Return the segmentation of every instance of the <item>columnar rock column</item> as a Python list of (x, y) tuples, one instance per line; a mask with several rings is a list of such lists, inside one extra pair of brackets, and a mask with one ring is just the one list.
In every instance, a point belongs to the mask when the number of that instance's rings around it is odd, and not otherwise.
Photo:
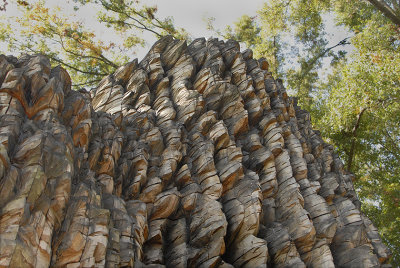
[(317, 131), (312, 129), (309, 113), (300, 109), (295, 100), (287, 95), (282, 83), (272, 77), (265, 59), (254, 60), (252, 50), (241, 51), (238, 42), (199, 38), (190, 43), (167, 36), (156, 42), (142, 61), (134, 60), (103, 79), (95, 89), (72, 91), (69, 74), (59, 66), (52, 69), (48, 59), (40, 55), (16, 57), (0, 55), (0, 267), (290, 267), (385, 267), (391, 252), (384, 246), (372, 222), (360, 212), (360, 205), (352, 185), (352, 174), (348, 173), (332, 147), (324, 142)]

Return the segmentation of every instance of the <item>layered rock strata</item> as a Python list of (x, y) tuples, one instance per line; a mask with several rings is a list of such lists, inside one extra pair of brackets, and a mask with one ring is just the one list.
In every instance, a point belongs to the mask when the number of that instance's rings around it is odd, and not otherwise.
[(134, 60), (103, 79), (95, 89), (72, 91), (69, 74), (60, 67), (52, 68), (48, 59), (40, 55), (19, 57), (0, 55), (0, 267), (274, 267), (385, 267), (389, 254), (371, 221), (360, 212), (360, 205), (352, 185), (352, 175), (345, 170), (333, 147), (325, 143), (311, 125), (309, 113), (300, 109), (293, 98), (288, 96), (281, 82), (272, 77), (265, 59), (254, 60), (251, 50), (240, 51), (238, 42), (196, 39), (189, 45), (184, 41), (165, 37), (156, 42), (141, 62)]

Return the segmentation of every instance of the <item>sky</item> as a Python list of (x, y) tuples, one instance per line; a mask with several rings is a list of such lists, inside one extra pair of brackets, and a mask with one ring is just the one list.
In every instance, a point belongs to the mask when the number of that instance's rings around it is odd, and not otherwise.
[(163, 18), (163, 17), (172, 16), (177, 26), (185, 28), (194, 38), (199, 37), (210, 37), (214, 34), (207, 30), (204, 18), (215, 17), (214, 26), (218, 29), (223, 29), (228, 25), (232, 25), (237, 19), (243, 15), (256, 16), (258, 11), (266, 0), (249, 0), (245, 1), (241, 0), (165, 0), (158, 1), (154, 0), (144, 0), (143, 3), (147, 5), (157, 5), (158, 11), (158, 15)]
[[(241, 15), (257, 16), (257, 12), (262, 6), (265, 0), (200, 0), (141, 0), (140, 3), (150, 6), (157, 5), (157, 15), (159, 18), (172, 17), (176, 26), (184, 28), (188, 31), (192, 38), (203, 37), (208, 38), (212, 36), (216, 37), (214, 33), (206, 29), (206, 25), (205, 18), (215, 17), (214, 28), (222, 30), (228, 25), (232, 25)], [(58, 6), (62, 8), (63, 13), (69, 16), (75, 16), (77, 20), (83, 21), (87, 28), (94, 30), (97, 36), (103, 40), (115, 42), (116, 36), (113, 32), (113, 30), (102, 25), (96, 19), (98, 10), (92, 5), (88, 5), (81, 8), (76, 12), (73, 8), (74, 6), (74, 0), (46, 0), (49, 7)], [(326, 18), (327, 28), (327, 32), (331, 34), (329, 46), (334, 45), (347, 36), (347, 32), (341, 28), (335, 27), (333, 18)], [(148, 33), (143, 36), (148, 44), (144, 48), (135, 49), (132, 59), (137, 58), (142, 59), (156, 39), (152, 34)], [(0, 16), (12, 16), (17, 14), (18, 10), (15, 4), (10, 0), (5, 14), (0, 13)], [(0, 43), (0, 53), (15, 54), (15, 52), (7, 50), (7, 43)], [(18, 28), (19, 26), (14, 22), (13, 27)], [(347, 50), (353, 49), (348, 45)]]
[[(169, 0), (140, 0), (141, 4), (152, 6), (156, 5), (158, 10), (157, 15), (159, 18), (172, 17), (177, 27), (185, 28), (193, 38), (202, 37), (210, 38), (214, 34), (206, 29), (206, 24), (204, 18), (215, 17), (214, 26), (218, 29), (223, 29), (226, 25), (231, 25), (241, 16), (246, 14), (251, 16), (255, 16), (257, 11), (265, 0), (249, 0), (245, 1), (241, 0)], [(101, 25), (99, 25), (96, 19), (97, 14), (97, 10), (90, 5), (82, 8), (76, 12), (73, 10), (74, 0), (47, 0), (48, 6), (51, 7), (58, 6), (62, 8), (63, 13), (77, 17), (77, 19), (84, 21), (88, 28), (94, 30), (102, 39), (111, 40), (115, 39), (115, 35), (112, 34), (112, 30)], [(136, 55), (139, 59), (143, 58), (151, 46), (157, 40), (152, 34), (143, 34), (147, 44), (144, 48), (140, 48), (135, 51)], [(6, 14), (0, 14), (0, 16), (12, 16), (18, 14), (18, 9), (12, 1), (8, 2)], [(11, 53), (7, 48), (7, 44), (0, 42), (0, 51)], [(15, 23), (12, 27), (19, 27)]]

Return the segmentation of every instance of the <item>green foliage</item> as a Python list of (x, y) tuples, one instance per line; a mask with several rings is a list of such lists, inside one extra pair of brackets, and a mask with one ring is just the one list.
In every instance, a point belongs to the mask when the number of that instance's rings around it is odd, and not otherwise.
[[(141, 6), (139, 1), (107, 0), (74, 0), (75, 4), (74, 10), (76, 11), (86, 6), (98, 10), (98, 22), (113, 28), (112, 32), (115, 36), (115, 40), (124, 40), (120, 43), (104, 40), (92, 30), (87, 29), (84, 23), (73, 16), (67, 15), (59, 8), (54, 7), (50, 8), (49, 3), (44, 0), (29, 2), (18, 0), (11, 3), (19, 6), (20, 12), (17, 16), (5, 16), (0, 19), (0, 41), (6, 42), (11, 50), (26, 53), (40, 53), (49, 57), (53, 64), (60, 64), (70, 72), (75, 87), (86, 86), (93, 86), (106, 75), (113, 72), (119, 66), (129, 61), (136, 47), (145, 45), (145, 41), (142, 36), (142, 32), (150, 32), (158, 37), (169, 34), (179, 38), (185, 38), (189, 35), (182, 29), (175, 29), (172, 18), (159, 19), (156, 15), (156, 7)], [(15, 27), (15, 21), (21, 27)]]
[[(391, 14), (396, 14), (400, 19), (400, 7), (397, 1), (386, 0), (383, 8), (376, 5), (377, 1), (345, 0), (326, 1), (322, 0), (280, 0), (267, 1), (256, 17), (243, 16), (231, 27), (227, 27), (220, 35), (238, 40), (254, 50), (256, 57), (265, 57), (270, 63), (272, 72), (276, 75), (283, 77), (290, 92), (298, 97), (300, 105), (311, 112), (314, 126), (319, 129), (326, 140), (335, 145), (348, 170), (356, 174), (355, 186), (362, 202), (362, 209), (378, 227), (385, 242), (393, 252), (392, 264), (400, 267), (400, 164), (400, 28)], [(337, 24), (346, 28), (349, 36), (333, 46), (328, 46), (327, 27), (323, 21), (326, 16), (334, 17)], [(322, 61), (327, 58), (331, 60), (329, 75), (321, 77)], [(351, 43), (354, 47), (353, 52), (347, 53), (337, 49)]]
[(216, 31), (225, 38), (230, 38), (235, 39), (246, 44), (247, 47), (252, 48), (256, 57), (264, 57), (269, 61), (270, 67), (270, 71), (275, 75), (283, 78), (290, 83), (289, 89), (295, 92), (300, 98), (300, 102), (306, 109), (310, 109), (312, 104), (311, 97), (313, 93), (313, 86), (318, 80), (318, 70), (321, 66), (322, 59), (326, 56), (340, 58), (340, 52), (333, 53), (333, 48), (347, 44), (347, 41), (332, 47), (328, 48), (323, 20), (324, 13), (328, 11), (330, 7), (330, 1), (279, 0), (281, 1), (267, 1), (259, 11), (257, 17), (242, 16), (235, 24), (233, 28), (228, 26), (223, 33)]
[(232, 28), (228, 25), (225, 31), (227, 33), (225, 34), (228, 39), (233, 39), (246, 43), (247, 46), (253, 48), (257, 46), (257, 45), (261, 43), (261, 38), (259, 35), (261, 28), (256, 25), (255, 22), (254, 18), (244, 15), (236, 22), (235, 23), (235, 29), (241, 29), (235, 33), (233, 33)]
[(400, 168), (399, 164), (400, 156), (400, 40), (399, 34), (393, 24), (381, 24), (376, 21), (371, 21), (364, 25), (364, 30), (354, 37), (352, 41), (356, 49), (353, 54), (336, 66), (334, 73), (323, 89), (327, 93), (322, 103), (326, 110), (322, 115), (315, 116), (320, 120), (315, 122), (327, 138), (337, 146), (347, 164), (347, 168), (354, 172), (357, 178), (356, 184), (364, 211), (378, 227), (384, 239), (393, 252), (393, 265), (400, 265), (400, 227), (399, 223), (400, 217)]
[(70, 21), (65, 17), (61, 16), (61, 9), (48, 9), (44, 0), (31, 4), (17, 2), (21, 8), (21, 14), (17, 17), (9, 18), (9, 20), (14, 20), (22, 27), (18, 28), (10, 26), (10, 21), (3, 21), (1, 29), (1, 39), (7, 41), (10, 49), (28, 53), (41, 53), (46, 55), (51, 59), (54, 64), (61, 64), (68, 69), (73, 77), (75, 77), (75, 83), (92, 83), (100, 80), (101, 77), (113, 70), (126, 59), (112, 55), (110, 58), (107, 54), (113, 47), (113, 43), (105, 43), (100, 40), (96, 40), (94, 33), (85, 29), (80, 21)]
[(103, 10), (99, 11), (99, 15), (98, 17), (100, 21), (105, 23), (109, 27), (113, 27), (115, 31), (125, 33), (132, 29), (137, 29), (143, 31), (149, 31), (159, 37), (166, 35), (172, 35), (177, 38), (186, 39), (189, 37), (188, 33), (182, 28), (176, 28), (172, 17), (169, 17), (162, 19), (156, 17), (157, 7), (152, 7), (144, 5), (141, 9), (138, 9), (138, 1), (126, 0), (86, 0), (84, 1), (80, 0), (83, 4), (93, 2), (98, 3), (102, 6)]

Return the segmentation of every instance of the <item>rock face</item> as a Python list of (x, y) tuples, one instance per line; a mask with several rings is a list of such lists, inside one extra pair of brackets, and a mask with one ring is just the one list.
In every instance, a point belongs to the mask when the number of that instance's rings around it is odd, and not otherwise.
[(240, 53), (238, 42), (198, 39), (189, 44), (167, 36), (155, 43), (142, 62), (134, 60), (103, 79), (96, 89), (72, 91), (69, 74), (62, 67), (51, 68), (49, 60), (43, 56), (0, 57), (0, 267), (268, 267), (384, 267), (390, 253), (382, 243), (375, 227), (360, 211), (360, 205), (352, 185), (352, 175), (345, 171), (342, 163), (331, 146), (323, 142), (318, 132), (312, 129), (309, 114), (298, 107), (295, 100), (288, 96), (281, 82), (274, 79), (268, 71), (268, 64), (264, 59), (254, 60), (250, 49)]

